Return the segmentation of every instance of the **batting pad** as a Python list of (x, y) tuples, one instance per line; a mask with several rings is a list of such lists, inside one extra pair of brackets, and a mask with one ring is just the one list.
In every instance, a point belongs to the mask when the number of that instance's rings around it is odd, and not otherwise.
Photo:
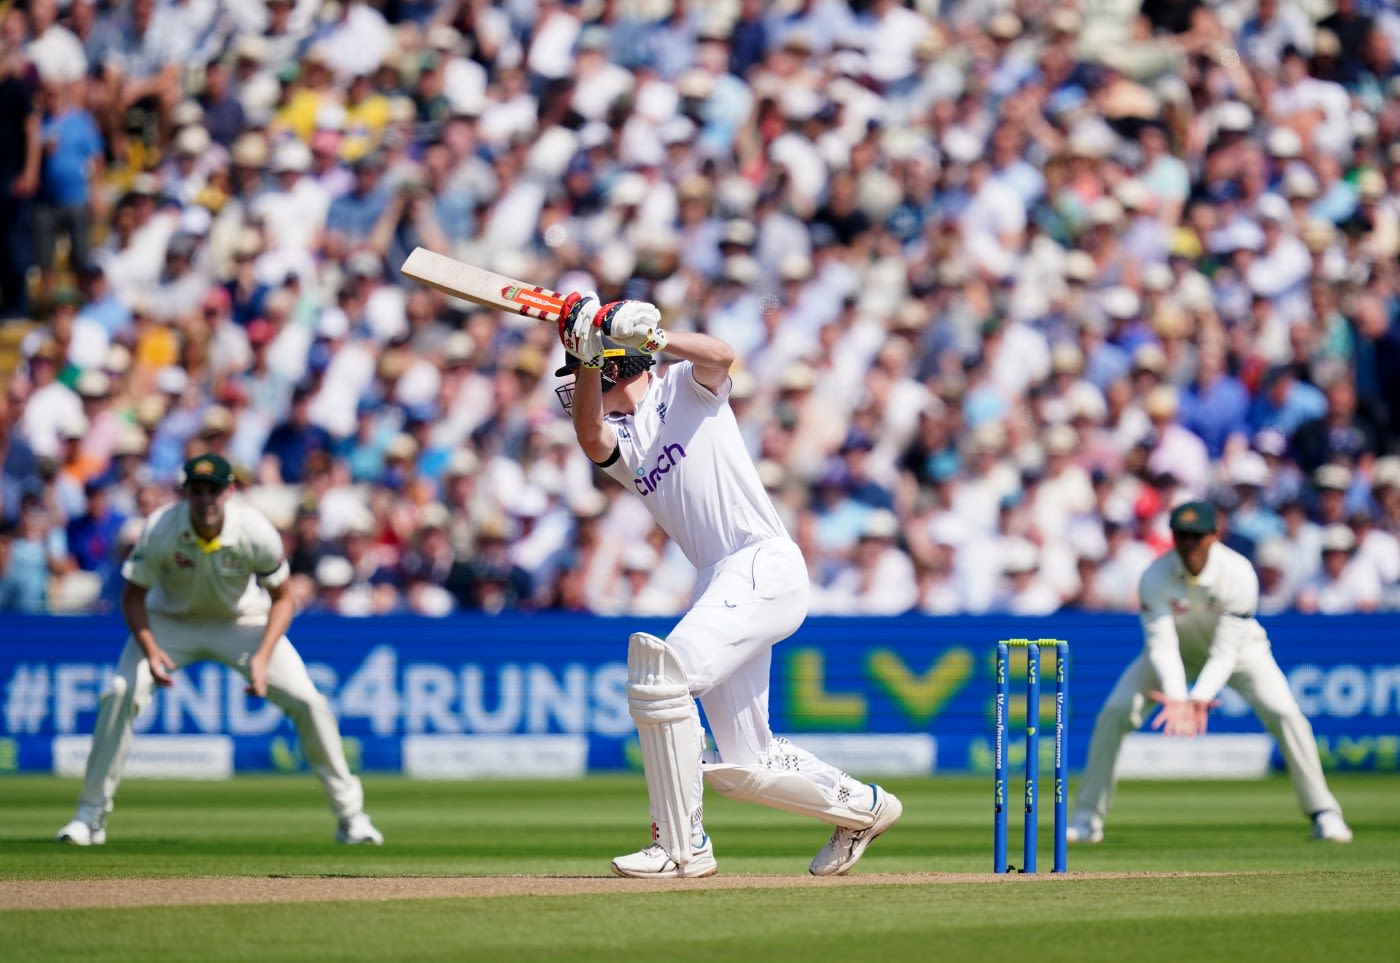
[[(723, 796), (747, 802), (753, 802), (791, 813), (815, 818), (829, 824), (851, 829), (869, 828), (874, 822), (874, 812), (852, 807), (844, 791), (831, 798), (807, 775), (792, 769), (779, 770), (757, 765), (721, 764), (707, 764), (702, 769), (706, 783)], [(843, 778), (843, 790), (849, 781)]]
[(656, 825), (657, 841), (679, 867), (683, 867), (692, 859), (691, 833), (704, 737), (695, 703), (690, 694), (686, 675), (675, 654), (660, 638), (640, 632), (630, 635), (627, 661), (629, 710), (638, 730), (651, 812)]

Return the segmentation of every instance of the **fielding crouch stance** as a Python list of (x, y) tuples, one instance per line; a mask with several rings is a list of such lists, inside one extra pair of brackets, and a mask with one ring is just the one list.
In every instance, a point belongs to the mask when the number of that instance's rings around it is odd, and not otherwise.
[(234, 668), (248, 680), (247, 693), (270, 700), (294, 721), (306, 760), (323, 785), (339, 822), (338, 842), (382, 844), (383, 838), (364, 812), (361, 782), (349, 771), (335, 718), (324, 696), (317, 691), (300, 656), (284, 634), (294, 615), (293, 597), (285, 590), (289, 572), (279, 531), (255, 507), (233, 496), (231, 467), (222, 456), (207, 454), (193, 457), (184, 464), (184, 499), (153, 512), (122, 570), (126, 582), (120, 605), (130, 633), (115, 673), (102, 696), (76, 815), (58, 834), (58, 840), (82, 846), (105, 844), (107, 820), (133, 738), (133, 722), (152, 696), (153, 685), (172, 686), (171, 673), (192, 662), (212, 659)]
[[(788, 536), (748, 456), (727, 398), (734, 353), (730, 345), (706, 334), (662, 331), (656, 306), (628, 300), (601, 306), (595, 297), (573, 293), (566, 300), (558, 327), (569, 358), (558, 376), (576, 375), (574, 382), (557, 389), (584, 452), (609, 475), (641, 496), (656, 521), (699, 570), (692, 607), (665, 640), (639, 631), (630, 635), (627, 660), (629, 709), (638, 730), (653, 825), (651, 846), (612, 861), (613, 872), (628, 878), (704, 877), (717, 872), (713, 846), (702, 825), (703, 782), (726, 796), (816, 818), (837, 827), (808, 869), (817, 876), (848, 872), (874, 838), (893, 826), (903, 810), (898, 799), (877, 786), (862, 784), (770, 731), (768, 708), (772, 646), (793, 633), (805, 618), (810, 590), (806, 566), (798, 547)], [(702, 767), (704, 736), (694, 698), (700, 697), (719, 757)], [(655, 354), (663, 349), (680, 360), (660, 374), (651, 372)]]
[[(1279, 744), (1302, 810), (1313, 819), (1313, 839), (1349, 843), (1353, 836), (1326, 784), (1313, 731), (1271, 652), (1268, 637), (1255, 616), (1259, 591), (1257, 575), (1247, 558), (1219, 542), (1217, 512), (1211, 503), (1196, 500), (1175, 508), (1169, 521), (1176, 549), (1156, 559), (1143, 574), (1139, 589), (1145, 649), (1122, 673), (1097, 718), (1068, 833), (1068, 841), (1097, 843), (1103, 839), (1103, 824), (1113, 790), (1116, 761), (1124, 735), (1142, 725), (1149, 696), (1163, 705), (1152, 725), (1170, 735), (1194, 736), (1205, 731), (1208, 712), (1227, 683), (1248, 703)], [(1187, 674), (1196, 676), (1188, 693)]]

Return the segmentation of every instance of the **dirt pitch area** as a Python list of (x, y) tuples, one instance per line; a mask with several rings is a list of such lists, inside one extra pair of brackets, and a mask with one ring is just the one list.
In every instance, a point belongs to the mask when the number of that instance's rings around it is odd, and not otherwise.
[(1017, 875), (930, 873), (898, 874), (868, 874), (840, 877), (734, 875), (688, 880), (636, 880), (605, 876), (571, 877), (527, 876), (457, 877), (217, 877), (132, 879), (0, 881), (0, 910), (82, 909), (293, 902), (376, 901), (426, 899), (460, 899), (654, 892), (674, 890), (800, 888), (846, 886), (1054, 883), (1081, 880), (1169, 878), (1235, 875), (1223, 873), (1182, 873), (1086, 873)]

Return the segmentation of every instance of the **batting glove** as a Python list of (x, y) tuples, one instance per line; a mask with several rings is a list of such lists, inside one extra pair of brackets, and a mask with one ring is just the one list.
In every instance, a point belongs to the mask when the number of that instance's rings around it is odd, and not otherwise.
[(601, 369), (603, 356), (602, 330), (595, 322), (595, 318), (602, 305), (596, 295), (573, 292), (564, 300), (558, 322), (559, 337), (566, 351), (578, 359), (582, 367)]
[(598, 317), (603, 333), (614, 342), (653, 354), (663, 351), (668, 343), (668, 336), (660, 326), (660, 311), (654, 304), (636, 300), (610, 302), (599, 311)]

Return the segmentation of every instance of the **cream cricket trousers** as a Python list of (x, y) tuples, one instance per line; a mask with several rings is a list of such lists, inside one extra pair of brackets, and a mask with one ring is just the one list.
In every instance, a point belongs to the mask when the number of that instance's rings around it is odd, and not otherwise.
[[(348, 818), (363, 810), (363, 794), (360, 781), (350, 771), (345, 758), (337, 722), (324, 696), (316, 689), (298, 652), (284, 635), (272, 652), (268, 669), (268, 700), (278, 706), (294, 723), (306, 762), (322, 783), (336, 818)], [(150, 701), (155, 681), (140, 646), (129, 636), (111, 681), (101, 697), (77, 817), (98, 826), (110, 812), (132, 742), (134, 720)], [(247, 665), (259, 645), (266, 622), (262, 617), (240, 622), (175, 620), (152, 612), (149, 616), (154, 638), (179, 668), (206, 660), (221, 662), (248, 678)]]
[[(693, 606), (665, 639), (685, 669), (692, 694), (700, 700), (721, 762), (738, 765), (765, 765), (775, 742), (768, 713), (772, 647), (795, 632), (806, 617), (810, 588), (806, 565), (799, 547), (788, 539), (773, 539), (745, 548), (698, 573)], [(796, 768), (834, 799), (840, 788), (843, 772), (784, 739), (781, 750), (783, 756), (796, 759)]]
[[(1328, 789), (1311, 725), (1302, 712), (1267, 644), (1249, 646), (1242, 654), (1237, 668), (1227, 684), (1247, 702), (1277, 743), (1287, 766), (1300, 807), (1306, 816), (1328, 808), (1340, 812), (1340, 806)], [(1143, 725), (1149, 708), (1156, 705), (1147, 695), (1161, 686), (1145, 650), (1122, 673), (1097, 717), (1076, 798), (1073, 818), (1100, 829), (1110, 804), (1115, 782), (1115, 768), (1123, 737)], [(1185, 665), (1189, 679), (1195, 677), (1202, 665)]]

